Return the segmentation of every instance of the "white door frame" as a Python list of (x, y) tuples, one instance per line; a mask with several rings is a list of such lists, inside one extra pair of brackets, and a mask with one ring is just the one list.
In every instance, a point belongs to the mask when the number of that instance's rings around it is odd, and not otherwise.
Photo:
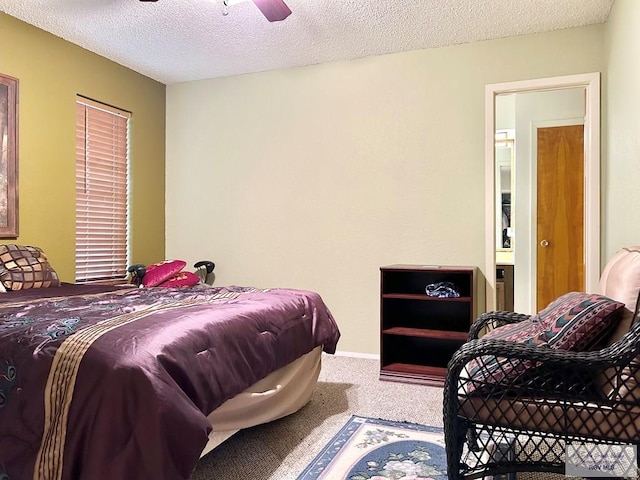
[(579, 87), (585, 87), (586, 92), (585, 103), (585, 190), (585, 217), (584, 222), (585, 232), (585, 287), (588, 292), (597, 292), (600, 273), (600, 73), (590, 73), (485, 85), (485, 226), (486, 245), (485, 270), (487, 279), (486, 300), (487, 311), (494, 310), (496, 305), (495, 250), (495, 135), (495, 98), (498, 94), (551, 90)]

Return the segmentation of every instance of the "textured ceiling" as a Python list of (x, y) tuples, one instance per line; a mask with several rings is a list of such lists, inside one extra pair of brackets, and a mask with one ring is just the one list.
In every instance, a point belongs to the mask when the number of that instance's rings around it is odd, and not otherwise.
[(293, 12), (285, 21), (269, 23), (251, 1), (228, 6), (228, 15), (223, 15), (222, 0), (160, 0), (155, 3), (144, 3), (137, 0), (0, 0), (0, 10), (166, 84), (351, 59), (373, 55), (436, 47), (606, 22), (613, 0), (285, 0)]

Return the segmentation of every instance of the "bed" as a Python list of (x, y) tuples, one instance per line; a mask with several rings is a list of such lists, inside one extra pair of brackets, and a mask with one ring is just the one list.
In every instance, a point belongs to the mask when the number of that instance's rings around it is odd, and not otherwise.
[(315, 292), (291, 289), (259, 289), (247, 287), (135, 288), (61, 284), (47, 288), (33, 288), (0, 294), (0, 480), (101, 479), (189, 479), (200, 456), (237, 430), (288, 415), (308, 403), (319, 374), (321, 350), (333, 354), (340, 335), (336, 323), (321, 297)]

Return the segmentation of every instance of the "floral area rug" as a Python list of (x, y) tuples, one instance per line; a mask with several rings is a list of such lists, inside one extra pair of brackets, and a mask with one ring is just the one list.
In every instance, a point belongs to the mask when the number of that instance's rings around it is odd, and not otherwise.
[(346, 424), (324, 448), (298, 478), (300, 480), (446, 480), (446, 459), (443, 430), (439, 428), (416, 424), (353, 416)]

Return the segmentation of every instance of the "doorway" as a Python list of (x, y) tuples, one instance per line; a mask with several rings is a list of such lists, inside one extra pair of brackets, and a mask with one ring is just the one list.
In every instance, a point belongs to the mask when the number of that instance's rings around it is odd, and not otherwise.
[[(582, 89), (585, 115), (578, 120), (584, 123), (583, 182), (584, 188), (582, 206), (583, 229), (582, 233), (584, 274), (582, 290), (596, 291), (600, 272), (600, 247), (599, 232), (600, 228), (599, 169), (600, 150), (599, 101), (600, 84), (599, 73), (587, 74), (487, 85), (486, 90), (485, 156), (486, 212), (486, 272), (496, 272), (496, 223), (495, 168), (496, 100), (499, 95), (524, 92), (549, 92), (578, 87)], [(514, 205), (515, 233), (522, 236), (516, 239), (516, 252), (525, 262), (516, 263), (514, 275), (527, 284), (529, 288), (521, 288), (517, 279), (514, 310), (524, 313), (535, 313), (538, 309), (536, 298), (537, 246), (543, 239), (537, 240), (537, 226), (531, 212), (535, 207), (534, 203), (527, 204), (525, 200), (536, 201), (533, 192), (527, 197), (516, 198)], [(536, 170), (534, 163), (529, 174), (525, 171), (516, 176), (515, 192), (518, 196), (518, 190), (535, 192)], [(487, 309), (494, 309), (496, 305), (496, 277), (487, 274)], [(535, 138), (532, 131), (519, 137), (528, 141), (516, 141), (516, 150)], [(531, 147), (527, 146), (530, 156)]]

